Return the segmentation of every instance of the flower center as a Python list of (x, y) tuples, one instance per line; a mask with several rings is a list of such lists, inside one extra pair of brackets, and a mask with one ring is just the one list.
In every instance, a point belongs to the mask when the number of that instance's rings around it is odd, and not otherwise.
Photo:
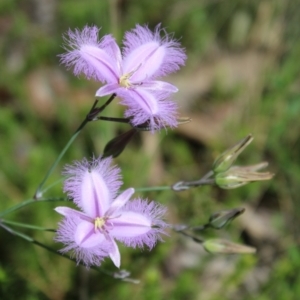
[(132, 73), (127, 73), (129, 74), (122, 75), (119, 80), (119, 82), (120, 86), (126, 88), (130, 88), (131, 86), (131, 82), (130, 84), (129, 78), (131, 77)]
[(103, 218), (97, 217), (94, 221), (94, 228), (96, 233), (97, 229), (99, 229), (101, 231), (104, 227), (106, 220), (107, 219)]
[(129, 80), (132, 75), (140, 68), (142, 64), (141, 64), (138, 66), (133, 70), (128, 73), (121, 76), (119, 80), (119, 82), (120, 86), (126, 88), (130, 88), (132, 85)]

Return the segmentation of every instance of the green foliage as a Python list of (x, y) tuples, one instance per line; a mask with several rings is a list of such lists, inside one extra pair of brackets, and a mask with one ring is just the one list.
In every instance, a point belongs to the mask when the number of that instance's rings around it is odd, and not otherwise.
[[(187, 223), (194, 226), (206, 223), (213, 212), (243, 206), (255, 214), (244, 223), (236, 220), (222, 231), (207, 231), (209, 237), (218, 237), (258, 247), (258, 254), (249, 256), (218, 256), (203, 253), (201, 246), (173, 232), (152, 251), (122, 248), (122, 267), (132, 272), (132, 277), (142, 280), (139, 285), (118, 281), (108, 276), (76, 266), (71, 262), (28, 243), (1, 229), (0, 299), (7, 299), (198, 299), (300, 299), (299, 276), (300, 256), (299, 243), (300, 145), (299, 141), (300, 121), (299, 59), (300, 55), (299, 24), (300, 9), (295, 1), (175, 1), (108, 1), (90, 0), (86, 2), (80, 0), (48, 1), (54, 5), (53, 20), (45, 27), (42, 21), (48, 18), (36, 16), (37, 1), (1, 0), (0, 5), (0, 61), (1, 65), (0, 84), (0, 212), (32, 196), (45, 173), (85, 116), (93, 102), (98, 83), (74, 77), (59, 65), (58, 54), (62, 53), (62, 34), (70, 28), (81, 28), (88, 23), (102, 27), (101, 34), (112, 33), (120, 40), (124, 32), (138, 23), (147, 24), (152, 28), (159, 23), (180, 40), (190, 57), (185, 71), (177, 76), (182, 83), (193, 81), (191, 86), (199, 86), (199, 81), (194, 72), (203, 67), (206, 79), (211, 75), (214, 62), (223, 57), (230, 60), (233, 73), (241, 63), (244, 70), (253, 73), (249, 80), (231, 83), (222, 65), (204, 92), (188, 100), (189, 92), (180, 97), (190, 102), (187, 111), (201, 119), (210, 115), (214, 107), (218, 108), (212, 122), (207, 124), (207, 132), (214, 131), (213, 124), (220, 122), (222, 129), (213, 140), (200, 136), (199, 127), (192, 137), (179, 130), (155, 135), (156, 151), (147, 150), (145, 141), (151, 133), (136, 136), (116, 161), (122, 169), (124, 188), (174, 184), (180, 180), (196, 180), (209, 171), (216, 157), (250, 132), (255, 137), (254, 142), (237, 159), (238, 164), (254, 164), (265, 160), (270, 162), (270, 169), (277, 174), (272, 182), (256, 183), (235, 190), (225, 191), (208, 186), (177, 193), (171, 191), (139, 192), (139, 196), (154, 199), (169, 207), (168, 221), (172, 223)], [(62, 167), (68, 162), (101, 154), (108, 140), (130, 128), (107, 122), (93, 122), (86, 127), (62, 160), (49, 180), (48, 186), (59, 180)], [(8, 219), (55, 229), (60, 218), (53, 210), (57, 203), (37, 203), (9, 215)], [(58, 249), (62, 246), (54, 244), (52, 232), (34, 232), (25, 229), (26, 234)], [(108, 116), (120, 117), (123, 111), (115, 102), (104, 112)], [(233, 38), (237, 25), (246, 20), (248, 24), (238, 42)], [(46, 195), (63, 196), (60, 182), (47, 191)], [(267, 229), (268, 234), (250, 231), (260, 222), (267, 222), (260, 229)], [(270, 60), (268, 68), (254, 72), (251, 66), (262, 64)], [(247, 60), (249, 52), (251, 57), (264, 57), (258, 63)], [(222, 116), (229, 110), (235, 112), (223, 122)], [(109, 260), (102, 267), (116, 271)], [(266, 35), (258, 35), (269, 27)]]

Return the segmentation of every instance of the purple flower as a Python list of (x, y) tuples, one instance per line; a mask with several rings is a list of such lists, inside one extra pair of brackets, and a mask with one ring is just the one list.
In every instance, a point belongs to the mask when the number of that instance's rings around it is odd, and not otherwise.
[(73, 165), (66, 168), (64, 174), (68, 176), (65, 182), (64, 190), (68, 195), (81, 210), (80, 211), (67, 207), (58, 207), (54, 209), (65, 217), (59, 225), (57, 232), (56, 241), (62, 242), (67, 246), (60, 251), (65, 252), (72, 250), (76, 258), (77, 262), (81, 261), (87, 266), (100, 264), (104, 257), (109, 256), (118, 268), (120, 265), (120, 253), (115, 239), (130, 247), (142, 247), (146, 245), (151, 249), (155, 244), (157, 240), (161, 240), (160, 234), (164, 234), (164, 228), (168, 225), (160, 219), (166, 211), (164, 207), (153, 202), (149, 203), (141, 199), (129, 200), (134, 192), (132, 187), (117, 195), (121, 183), (120, 178), (120, 170), (115, 167), (110, 167), (111, 159), (109, 158), (103, 160), (99, 159), (94, 159), (91, 163), (84, 159), (82, 162), (77, 162)]
[[(174, 40), (158, 25), (153, 33), (148, 27), (137, 25), (135, 29), (126, 33), (123, 43), (124, 47), (122, 53), (115, 40), (111, 35), (105, 35), (99, 42), (98, 37), (99, 28), (95, 27), (86, 27), (81, 31), (76, 29), (73, 33), (70, 29), (65, 37), (67, 53), (61, 55), (61, 62), (68, 67), (74, 66), (74, 74), (78, 76), (81, 72), (85, 74), (87, 78), (93, 78), (106, 84), (96, 92), (96, 96), (100, 97), (115, 93), (122, 99), (121, 104), (128, 106), (124, 116), (131, 118), (131, 122), (135, 126), (142, 124), (147, 121), (153, 130), (166, 126), (173, 127), (177, 125), (176, 116), (177, 107), (175, 103), (168, 99), (172, 93), (177, 92), (177, 88), (171, 84), (163, 81), (156, 80), (157, 77), (164, 76), (178, 70), (184, 63), (186, 56), (179, 43)], [(164, 34), (164, 38), (159, 37), (162, 30)]]

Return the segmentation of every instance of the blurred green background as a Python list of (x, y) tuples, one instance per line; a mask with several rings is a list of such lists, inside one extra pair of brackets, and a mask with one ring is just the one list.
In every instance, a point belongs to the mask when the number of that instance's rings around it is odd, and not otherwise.
[[(213, 255), (204, 252), (201, 246), (186, 238), (173, 233), (151, 251), (121, 247), (122, 267), (132, 272), (132, 277), (142, 280), (139, 285), (119, 281), (94, 271), (86, 269), (10, 234), (0, 229), (0, 299), (196, 299), (207, 300), (230, 299), (300, 299), (300, 252), (299, 245), (300, 145), (299, 141), (300, 125), (299, 117), (300, 109), (300, 33), (299, 29), (300, 7), (298, 0), (199, 0), (179, 1), (113, 0), (109, 1), (91, 0), (0, 0), (0, 6), (0, 198), (0, 210), (5, 209), (31, 197), (42, 178), (93, 103), (98, 83), (75, 77), (60, 64), (58, 54), (62, 53), (62, 34), (69, 29), (81, 28), (86, 24), (102, 27), (101, 34), (113, 33), (121, 44), (124, 32), (134, 27), (136, 23), (149, 25), (152, 29), (159, 23), (180, 40), (188, 55), (186, 67), (166, 79), (180, 88), (175, 97), (179, 104), (181, 115), (191, 117), (194, 121), (173, 131), (169, 130), (154, 134), (146, 133), (137, 136), (116, 161), (122, 169), (125, 187), (140, 187), (172, 184), (180, 180), (196, 180), (209, 171), (214, 160), (219, 154), (249, 133), (254, 134), (255, 140), (238, 159), (238, 164), (252, 164), (267, 160), (276, 176), (272, 181), (252, 184), (235, 190), (225, 191), (210, 186), (178, 193), (167, 191), (136, 194), (145, 198), (154, 199), (168, 206), (168, 221), (172, 223), (187, 223), (193, 225), (205, 223), (212, 212), (239, 206), (246, 208), (246, 212), (221, 232), (209, 232), (209, 236), (216, 236), (257, 247), (257, 255)], [(117, 134), (127, 131), (127, 126), (95, 121), (87, 126), (69, 150), (49, 180), (48, 185), (59, 179), (63, 164), (101, 154), (106, 143)], [(56, 229), (59, 217), (52, 209), (61, 203), (47, 202), (34, 204), (7, 216), (7, 219)], [(54, 243), (52, 232), (23, 231), (39, 241), (58, 249), (62, 246)], [(104, 113), (108, 116), (122, 116), (122, 108), (114, 103)], [(62, 196), (62, 187), (60, 183), (49, 191), (46, 196)], [(106, 270), (116, 271), (108, 258), (103, 266)]]

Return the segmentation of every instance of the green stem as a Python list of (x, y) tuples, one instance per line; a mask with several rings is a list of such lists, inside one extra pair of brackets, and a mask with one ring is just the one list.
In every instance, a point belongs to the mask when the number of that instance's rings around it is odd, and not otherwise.
[[(95, 109), (94, 112), (89, 115), (89, 118), (92, 122), (92, 120), (96, 120), (97, 119), (97, 115), (103, 111), (113, 100), (116, 96), (116, 94), (112, 94), (108, 100), (99, 108)], [(96, 101), (98, 101), (97, 99)]]
[(48, 229), (43, 227), (32, 225), (27, 224), (23, 223), (16, 222), (8, 220), (1, 219), (0, 222), (2, 222), (2, 223), (11, 225), (19, 227), (31, 229), (35, 230), (46, 231), (56, 232), (56, 230), (54, 229)]
[(0, 218), (8, 214), (33, 203), (41, 202), (45, 201), (66, 201), (69, 199), (65, 197), (48, 197), (50, 198), (39, 199), (39, 201), (35, 201), (37, 200), (32, 198), (27, 200), (26, 200), (16, 205), (5, 210), (1, 212), (0, 213)]
[(25, 234), (24, 234), (20, 232), (16, 231), (0, 222), (0, 227), (1, 227), (11, 234), (14, 235), (18, 236), (24, 239), (29, 242), (33, 242), (33, 239)]
[[(27, 241), (51, 252), (62, 257), (74, 262), (80, 265), (85, 266), (83, 263), (79, 261), (79, 262), (63, 253), (57, 251), (57, 250), (50, 247), (34, 239), (27, 235), (13, 229), (7, 226), (0, 222), (0, 226), (7, 231), (13, 235), (17, 236)], [(134, 283), (139, 283), (139, 281), (128, 277), (123, 278), (118, 276), (118, 272), (112, 272), (93, 266), (89, 267), (101, 273), (112, 277), (119, 280)]]
[(42, 192), (43, 194), (47, 191), (51, 189), (51, 188), (65, 180), (65, 177), (62, 177), (56, 181), (45, 188), (44, 188)]
[(46, 174), (46, 175), (42, 181), (39, 185), (35, 193), (33, 198), (35, 199), (39, 199), (42, 195), (43, 194), (42, 189), (43, 186), (58, 164), (70, 146), (71, 145), (88, 122), (88, 121), (89, 120), (85, 119), (72, 136), (57, 158)]
[(213, 185), (215, 184), (215, 180), (210, 178), (213, 174), (212, 170), (211, 172), (210, 170), (208, 173), (204, 175), (201, 179), (194, 181), (180, 181), (172, 185), (172, 190), (177, 191), (181, 191), (190, 189), (192, 187), (197, 187), (205, 185)]
[(136, 188), (135, 191), (138, 192), (161, 191), (166, 190), (180, 191), (189, 189), (191, 187), (195, 187), (205, 185), (212, 185), (214, 184), (214, 180), (209, 178), (213, 175), (213, 172), (211, 171), (206, 174), (199, 180), (195, 181), (180, 181), (171, 186), (160, 186), (148, 187)]
[(205, 241), (204, 240), (200, 238), (185, 231), (180, 231), (174, 230), (177, 232), (183, 235), (193, 239), (193, 241), (194, 241), (201, 244)]
[(172, 189), (171, 186), (157, 186), (153, 187), (148, 187), (136, 188), (135, 191), (138, 192), (142, 192), (157, 191), (170, 190)]
[(130, 119), (126, 118), (118, 118), (112, 117), (99, 116), (96, 120), (110, 121), (112, 122), (127, 123), (127, 124), (130, 123)]
[(41, 191), (43, 186), (58, 164), (70, 146), (74, 141), (77, 137), (81, 131), (88, 122), (88, 121), (89, 120), (85, 119), (72, 136), (57, 158), (51, 167), (46, 174), (46, 175), (38, 187), (34, 195), (34, 199), (39, 199), (42, 195), (43, 192)]
[(96, 99), (92, 107), (84, 120), (72, 136), (55, 161), (46, 174), (46, 175), (39, 185), (35, 193), (33, 198), (37, 200), (38, 199), (42, 197), (43, 193), (42, 188), (47, 180), (54, 170), (66, 152), (70, 146), (74, 141), (88, 122), (95, 120), (98, 114), (102, 112), (112, 101), (116, 96), (116, 94), (112, 94), (110, 98), (107, 100), (105, 104), (98, 108), (96, 108), (96, 106), (98, 102)]

